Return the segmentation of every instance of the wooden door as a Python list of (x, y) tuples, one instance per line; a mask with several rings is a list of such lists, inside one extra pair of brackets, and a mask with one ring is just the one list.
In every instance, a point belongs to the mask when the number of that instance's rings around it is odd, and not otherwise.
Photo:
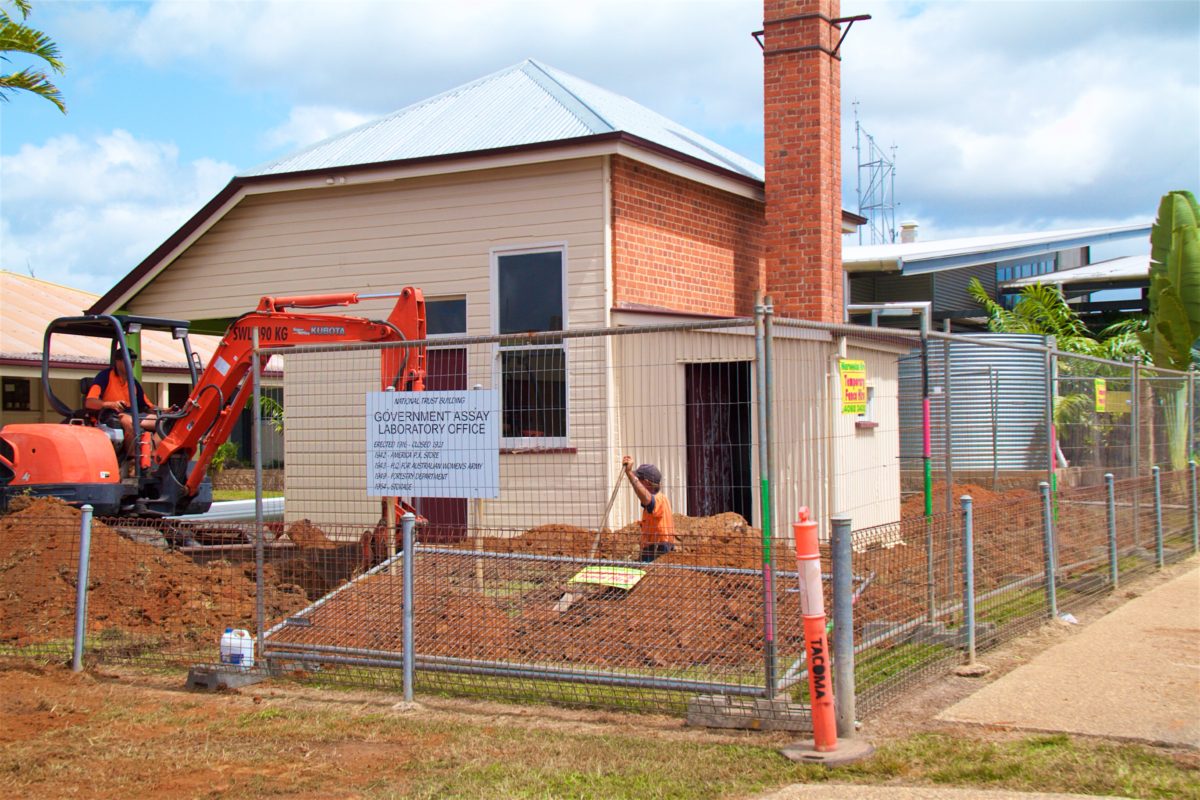
[(751, 453), (753, 438), (751, 434), (751, 366), (749, 362), (718, 362), (686, 365), (687, 515), (706, 516), (731, 511), (739, 514), (753, 525)]
[[(467, 500), (460, 498), (414, 498), (413, 504), (419, 514), (429, 521), (418, 533), (418, 539), (425, 544), (442, 544), (458, 542), (467, 538)], [(467, 348), (445, 348), (427, 350), (427, 376), (425, 382), (426, 389), (432, 391), (467, 390)]]

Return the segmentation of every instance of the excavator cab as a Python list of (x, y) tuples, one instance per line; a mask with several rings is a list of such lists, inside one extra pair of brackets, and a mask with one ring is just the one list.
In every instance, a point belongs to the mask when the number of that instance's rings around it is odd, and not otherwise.
[[(356, 293), (262, 297), (257, 308), (234, 319), (202, 371), (188, 341), (186, 322), (138, 316), (100, 315), (56, 319), (47, 329), (43, 350), (43, 384), (50, 402), (68, 424), (12, 424), (0, 429), (0, 511), (15, 495), (55, 496), (75, 504), (91, 503), (97, 514), (152, 517), (201, 514), (211, 507), (212, 490), (207, 471), (217, 447), (227, 440), (254, 390), (251, 369), (254, 350), (279, 351), (298, 345), (420, 342), (416, 346), (383, 349), (380, 358), (380, 386), (397, 391), (424, 391), (426, 322), (422, 291), (407, 286), (399, 291), (364, 295)], [(129, 334), (145, 329), (168, 331), (182, 341), (193, 385), (188, 397), (178, 408), (157, 411), (157, 443), (141, 436), (132, 475), (123, 478), (110, 424), (100, 416), (55, 397), (49, 378), (53, 336), (63, 334), (102, 337), (111, 341), (110, 353), (121, 352), (128, 375), (134, 374), (123, 344)], [(313, 312), (308, 309), (348, 306), (382, 297), (397, 299), (385, 321)], [(143, 415), (132, 395), (127, 404), (131, 419), (130, 433), (140, 433)]]
[[(59, 396), (50, 375), (56, 361), (62, 361), (55, 344), (55, 337), (78, 336), (108, 341), (110, 357), (123, 359), (126, 375), (135, 375), (126, 342), (130, 335), (149, 330), (166, 332), (181, 343), (193, 387), (198, 379), (198, 358), (191, 348), (186, 321), (127, 315), (89, 315), (54, 319), (47, 327), (43, 339), (41, 378), (43, 391), (52, 409), (61, 415), (63, 426), (40, 424), (10, 424), (0, 430), (0, 511), (7, 507), (9, 498), (20, 495), (59, 497), (75, 505), (91, 504), (99, 516), (139, 513), (145, 496), (157, 494), (145, 459), (139, 456), (146, 448), (128, 447), (118, 413), (88, 409), (75, 397)], [(140, 407), (133, 379), (129, 381), (130, 397), (124, 400), (135, 437), (148, 410)], [(169, 416), (160, 420), (158, 436), (164, 435), (172, 421)], [(90, 384), (83, 383), (80, 394), (85, 395)], [(205, 487), (207, 496), (211, 496), (210, 487)]]

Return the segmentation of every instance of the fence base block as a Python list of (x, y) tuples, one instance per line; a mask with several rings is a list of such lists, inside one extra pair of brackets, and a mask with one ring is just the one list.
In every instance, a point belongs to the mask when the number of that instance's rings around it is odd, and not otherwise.
[(822, 764), (829, 767), (839, 766), (861, 760), (874, 754), (874, 747), (865, 740), (856, 738), (848, 739), (839, 738), (836, 750), (828, 752), (819, 752), (815, 750), (815, 743), (811, 741), (800, 741), (787, 746), (780, 751), (786, 758), (799, 763)]
[(736, 698), (724, 695), (701, 695), (689, 699), (687, 711), (687, 725), (700, 727), (772, 731), (812, 731), (812, 726), (809, 707), (778, 700)]
[(259, 673), (242, 671), (237, 669), (208, 666), (195, 666), (189, 669), (186, 688), (210, 691), (225, 691), (259, 683), (267, 679), (267, 675)]

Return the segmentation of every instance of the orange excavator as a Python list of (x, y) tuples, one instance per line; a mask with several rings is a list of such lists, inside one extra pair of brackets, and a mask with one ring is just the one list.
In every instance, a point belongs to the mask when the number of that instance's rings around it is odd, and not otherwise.
[[(20, 495), (58, 497), (75, 505), (91, 504), (98, 516), (157, 517), (205, 513), (213, 500), (207, 469), (219, 445), (226, 441), (253, 391), (252, 360), (255, 337), (265, 355), (297, 346), (339, 343), (424, 341), (426, 334), (424, 298), (420, 290), (408, 286), (397, 293), (364, 295), (356, 293), (262, 298), (257, 308), (234, 321), (202, 371), (189, 343), (187, 322), (142, 316), (98, 315), (57, 318), (45, 330), (41, 381), (47, 397), (65, 423), (9, 424), (0, 429), (0, 510), (6, 509), (10, 500)], [(191, 372), (192, 388), (185, 402), (157, 413), (156, 432), (141, 430), (146, 409), (139, 408), (134, 381), (125, 404), (138, 437), (137, 448), (125, 447), (121, 423), (102, 411), (73, 408), (53, 393), (49, 375), (54, 334), (109, 338), (114, 356), (125, 359), (125, 375), (134, 375), (124, 339), (143, 330), (165, 330), (181, 341)], [(424, 391), (425, 349), (421, 346), (381, 350), (381, 390)], [(308, 309), (355, 305), (364, 299), (398, 298), (386, 321), (302, 311)]]

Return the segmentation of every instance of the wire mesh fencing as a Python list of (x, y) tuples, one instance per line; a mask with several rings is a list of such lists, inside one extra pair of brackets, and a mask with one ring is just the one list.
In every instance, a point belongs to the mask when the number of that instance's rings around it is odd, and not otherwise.
[[(859, 707), (869, 713), (883, 707), (910, 683), (965, 660), (968, 639), (981, 651), (1035, 628), (1050, 619), (1085, 607), (1117, 590), (1123, 582), (1200, 552), (1194, 464), (1187, 469), (1117, 482), (1110, 473), (1102, 486), (1068, 488), (1052, 493), (1046, 483), (1037, 492), (1019, 490), (971, 507), (972, 547), (967, 551), (962, 497), (955, 512), (855, 532), (854, 570), (871, 575), (871, 582), (855, 603), (856, 682)], [(968, 603), (967, 574), (973, 589)]]
[[(803, 726), (809, 689), (792, 524), (806, 506), (827, 540), (831, 514), (847, 513), (855, 524), (851, 597), (824, 596), (826, 610), (852, 602), (859, 711), (872, 714), (912, 683), (963, 659), (968, 637), (982, 650), (1197, 549), (1194, 472), (1174, 467), (1181, 429), (1187, 453), (1194, 436), (1191, 377), (1061, 354), (1032, 341), (943, 336), (923, 343), (916, 333), (776, 320), (757, 318), (587, 331), (437, 339), (385, 347), (296, 348), (288, 354), (285, 392), (286, 516), (281, 522), (101, 519), (94, 527), (87, 654), (92, 661), (177, 667), (217, 661), (225, 629), (249, 631), (261, 673), (336, 684), (400, 687), (411, 658), (416, 691), (690, 714), (697, 704), (736, 717)], [(79, 515), (61, 506), (35, 505), (2, 518), (0, 655), (61, 659), (69, 657)], [(622, 456), (655, 467), (661, 488), (647, 504), (623, 468)], [(424, 356), (423, 391), (400, 391), (388, 375)], [(399, 497), (420, 518), (408, 553), (401, 542)], [(673, 508), (672, 534), (644, 525), (644, 508)], [(964, 547), (961, 495), (973, 497), (973, 548)], [(976, 592), (963, 596), (969, 564)]]

